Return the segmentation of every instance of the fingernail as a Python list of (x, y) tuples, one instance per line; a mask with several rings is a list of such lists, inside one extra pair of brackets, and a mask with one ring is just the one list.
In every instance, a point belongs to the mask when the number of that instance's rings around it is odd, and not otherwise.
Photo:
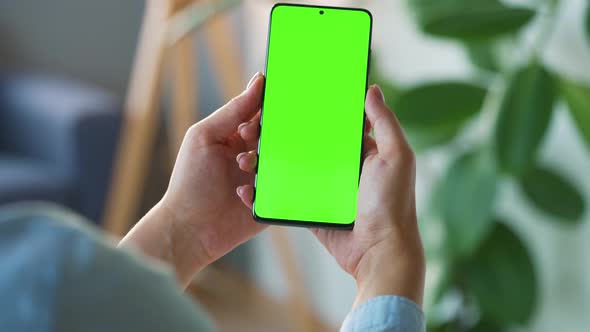
[(241, 160), (247, 153), (245, 152), (241, 152), (243, 153), (238, 154), (236, 158), (236, 160), (239, 164)]
[(238, 132), (241, 132), (242, 129), (246, 127), (249, 123), (250, 122), (246, 122), (241, 124), (238, 126)]
[(251, 79), (248, 84), (247, 87), (248, 90), (251, 86), (262, 74), (261, 72), (257, 72)]
[(239, 186), (241, 187), (237, 187), (236, 191), (239, 196), (241, 196), (242, 195), (244, 190), (243, 186)]
[(385, 103), (385, 98), (381, 89), (377, 84), (376, 84), (371, 87), (374, 89), (374, 90), (377, 97), (381, 99), (381, 101)]
[(255, 157), (251, 159), (253, 160), (252, 162), (252, 166), (250, 167), (256, 167), (256, 166), (258, 162), (258, 160), (257, 151), (250, 151), (250, 154)]

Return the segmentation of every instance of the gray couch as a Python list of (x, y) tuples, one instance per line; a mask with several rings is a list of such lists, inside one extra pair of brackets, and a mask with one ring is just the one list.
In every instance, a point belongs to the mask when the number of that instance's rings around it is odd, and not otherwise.
[(23, 200), (40, 200), (54, 202), (68, 207), (94, 221), (100, 221), (110, 177), (112, 163), (121, 121), (121, 102), (104, 90), (75, 81), (45, 75), (23, 74), (0, 74), (0, 204), (9, 203)]

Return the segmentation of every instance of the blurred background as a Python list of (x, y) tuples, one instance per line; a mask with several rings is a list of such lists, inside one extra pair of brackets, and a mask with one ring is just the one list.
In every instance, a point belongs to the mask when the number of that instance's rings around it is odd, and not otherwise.
[[(418, 155), (417, 192), (420, 224), (428, 259), (426, 310), (430, 331), (588, 331), (590, 300), (590, 217), (587, 207), (590, 195), (590, 7), (587, 0), (414, 0), (314, 1), (299, 2), (369, 8), (374, 16), (372, 82), (380, 83)], [(269, 12), (274, 0), (217, 1), (158, 1), (23, 0), (0, 2), (0, 205), (29, 199), (59, 203), (81, 214), (100, 227), (119, 234), (133, 225), (119, 222), (125, 215), (112, 213), (116, 204), (112, 187), (136, 188), (142, 194), (128, 204), (128, 220), (137, 220), (160, 198), (166, 187), (178, 141), (186, 126), (213, 111), (240, 90), (253, 73), (264, 69)], [(296, 330), (302, 314), (311, 317), (306, 330), (335, 331), (349, 310), (355, 295), (355, 285), (306, 229), (274, 229), (237, 249), (211, 270), (196, 278), (190, 292), (204, 304), (224, 331)], [(136, 183), (128, 179), (124, 170), (141, 174)], [(140, 152), (128, 147), (142, 141)], [(230, 302), (227, 294), (240, 294)]]

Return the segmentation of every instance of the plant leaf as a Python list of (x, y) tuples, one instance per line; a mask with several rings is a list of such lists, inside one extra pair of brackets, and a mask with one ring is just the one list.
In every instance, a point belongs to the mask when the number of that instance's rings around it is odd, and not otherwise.
[(582, 85), (578, 83), (570, 81), (562, 80), (560, 86), (560, 90), (568, 105), (571, 114), (588, 147), (590, 148), (590, 87)]
[(408, 134), (410, 142), (415, 149), (422, 150), (448, 142), (462, 129), (467, 120), (480, 111), (487, 92), (484, 88), (473, 84), (461, 82), (438, 82), (419, 86), (403, 91), (397, 95), (392, 107), (398, 119), (404, 127)]
[(455, 332), (456, 328), (453, 326), (452, 322), (446, 322), (448, 323), (438, 324), (432, 324), (428, 326), (427, 331), (428, 332)]
[(394, 111), (402, 124), (418, 128), (428, 128), (461, 123), (480, 111), (482, 105), (488, 90), (481, 87), (470, 83), (458, 82), (437, 82), (419, 86), (403, 91), (398, 97), (396, 103), (394, 103)]
[(499, 332), (504, 330), (498, 326), (498, 324), (489, 320), (488, 320), (484, 319), (480, 320), (476, 325), (469, 330), (471, 332)]
[[(476, 325), (468, 329), (465, 329), (465, 331), (474, 332), (498, 332), (505, 331), (499, 325), (484, 318), (484, 319), (479, 321)], [(461, 325), (454, 322), (446, 322), (439, 324), (429, 324), (427, 331), (430, 332), (455, 332), (459, 329), (456, 327)]]
[(494, 50), (493, 44), (488, 42), (474, 42), (470, 43), (465, 44), (466, 53), (472, 64), (482, 69), (492, 72), (500, 72), (500, 67), (499, 62), (495, 53)]
[(423, 152), (431, 148), (446, 144), (455, 138), (462, 128), (464, 123), (460, 123), (458, 124), (454, 124), (429, 128), (428, 129), (422, 128), (416, 128), (408, 126), (404, 126), (404, 131), (409, 142), (413, 150), (418, 153)]
[(392, 105), (398, 97), (400, 93), (400, 90), (398, 86), (397, 86), (393, 83), (380, 79), (375, 81), (376, 83), (374, 84), (378, 84), (382, 90), (385, 99), (387, 103), (387, 104)]
[(536, 166), (527, 171), (523, 177), (521, 183), (524, 192), (528, 199), (538, 208), (547, 213), (566, 221), (574, 223), (580, 221), (585, 211), (585, 202), (582, 195), (575, 187), (575, 186), (555, 172), (547, 168)]
[(435, 35), (463, 39), (478, 39), (489, 38), (516, 31), (529, 22), (536, 13), (531, 9), (519, 7), (509, 7), (496, 0), (411, 0), (410, 3), (416, 14), (418, 22), (423, 31)]
[(518, 236), (509, 229), (504, 223), (496, 222), (494, 228), (472, 259), (465, 267), (465, 281), (468, 288), (473, 294), (483, 316), (488, 318), (500, 324), (509, 323), (526, 323), (531, 317), (537, 301), (538, 284), (532, 260), (528, 251)]
[(448, 247), (452, 254), (459, 257), (465, 257), (471, 255), (485, 236), (492, 220), (492, 210), (494, 205), (497, 182), (497, 176), (495, 164), (489, 153), (482, 151), (476, 153), (472, 152), (458, 158), (450, 167), (442, 183), (442, 202), (441, 206), (443, 219), (446, 227)]
[(497, 156), (502, 170), (515, 175), (523, 174), (534, 160), (537, 151), (548, 127), (553, 110), (555, 95), (553, 79), (547, 71), (537, 64), (533, 64), (517, 72), (511, 79), (501, 104), (499, 117), (496, 126), (495, 139)]

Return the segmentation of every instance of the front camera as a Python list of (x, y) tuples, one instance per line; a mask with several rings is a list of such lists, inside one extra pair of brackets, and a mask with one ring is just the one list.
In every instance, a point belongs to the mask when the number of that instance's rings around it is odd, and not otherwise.
[(319, 13), (321, 14), (319, 15), (323, 15), (324, 13), (324, 12), (322, 9)]

